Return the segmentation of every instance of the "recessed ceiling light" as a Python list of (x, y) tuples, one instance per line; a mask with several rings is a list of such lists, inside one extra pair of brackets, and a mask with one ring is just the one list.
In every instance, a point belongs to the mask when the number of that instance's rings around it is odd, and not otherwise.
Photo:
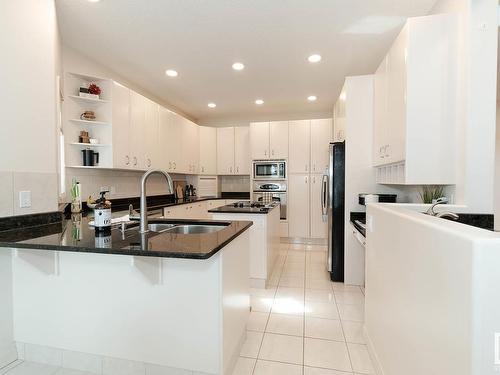
[(316, 63), (321, 61), (322, 57), (318, 54), (313, 54), (308, 57), (308, 61), (312, 63)]
[(307, 100), (312, 102), (317, 100), (317, 97), (313, 95), (310, 96), (309, 97), (308, 95)]
[(256, 101), (255, 99), (255, 104), (260, 105), (264, 104), (264, 101), (261, 99), (257, 99)]
[(239, 71), (243, 70), (245, 66), (244, 65), (243, 63), (239, 62), (235, 62), (232, 66), (233, 69)]
[(216, 106), (216, 104), (211, 102), (212, 103), (208, 103), (208, 107), (211, 108), (215, 108)]
[(170, 77), (176, 77), (178, 76), (178, 72), (177, 71), (172, 69), (167, 69), (169, 70), (166, 70), (165, 74)]

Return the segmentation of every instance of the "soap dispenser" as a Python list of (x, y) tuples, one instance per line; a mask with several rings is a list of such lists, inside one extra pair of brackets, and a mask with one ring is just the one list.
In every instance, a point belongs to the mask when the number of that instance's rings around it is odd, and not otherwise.
[(105, 195), (108, 191), (101, 191), (100, 193), (101, 197), (95, 202), (97, 203), (94, 209), (94, 227), (97, 232), (106, 231), (111, 231), (111, 204), (107, 203)]

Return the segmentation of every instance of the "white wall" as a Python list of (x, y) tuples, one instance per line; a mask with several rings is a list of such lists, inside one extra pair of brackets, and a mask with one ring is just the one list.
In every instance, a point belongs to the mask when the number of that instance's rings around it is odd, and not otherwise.
[[(4, 88), (0, 93), (2, 124), (0, 128), (0, 137), (3, 141), (0, 165), (0, 216), (7, 216), (39, 212), (53, 211), (57, 209), (56, 102), (56, 74), (59, 67), (59, 43), (54, 0), (20, 0), (18, 1), (2, 1), (0, 7), (0, 39), (2, 62), (0, 72), (0, 80)], [(32, 192), (32, 207), (20, 209), (18, 195), (20, 190), (28, 190)]]
[(0, 254), (0, 294), (1, 298), (0, 309), (0, 368), (9, 363), (17, 359), (17, 353), (15, 347), (13, 335), (13, 306), (12, 283), (12, 261), (11, 252), (7, 249), (1, 249)]
[(496, 107), (497, 41), (497, 16), (498, 0), (439, 0), (431, 13), (450, 13), (457, 14), (459, 18), (459, 72), (457, 86), (458, 105), (457, 124), (459, 128), (457, 166), (456, 203), (465, 204), (474, 212), (493, 213), (494, 189), (495, 127)]

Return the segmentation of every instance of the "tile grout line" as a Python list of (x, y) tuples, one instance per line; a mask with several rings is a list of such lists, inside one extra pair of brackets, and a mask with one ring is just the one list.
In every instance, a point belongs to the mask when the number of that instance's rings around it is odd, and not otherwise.
[(345, 334), (344, 328), (343, 326), (339, 308), (338, 306), (337, 299), (333, 286), (332, 284), (332, 290), (338, 315), (339, 315), (339, 321), (340, 319), (342, 333), (344, 337), (344, 343), (346, 347), (347, 352), (351, 368), (351, 372), (354, 373), (354, 370), (352, 362), (351, 356), (348, 345), (347, 344), (347, 340)]

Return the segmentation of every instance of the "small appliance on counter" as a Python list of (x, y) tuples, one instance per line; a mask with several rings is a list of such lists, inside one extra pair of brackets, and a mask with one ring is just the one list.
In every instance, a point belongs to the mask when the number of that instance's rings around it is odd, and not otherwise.
[(94, 227), (96, 232), (106, 232), (111, 230), (111, 223), (112, 225), (111, 218), (112, 218), (111, 211), (111, 205), (106, 199), (105, 194), (109, 191), (101, 191), (100, 193), (101, 197), (96, 200), (96, 204), (94, 210)]
[(88, 148), (84, 150), (82, 150), (83, 167), (84, 166), (98, 166), (99, 162), (99, 153)]
[(369, 203), (396, 203), (397, 195), (395, 194), (388, 194), (368, 193), (362, 193), (358, 195), (359, 199), (359, 201), (358, 199), (360, 205), (365, 205)]

